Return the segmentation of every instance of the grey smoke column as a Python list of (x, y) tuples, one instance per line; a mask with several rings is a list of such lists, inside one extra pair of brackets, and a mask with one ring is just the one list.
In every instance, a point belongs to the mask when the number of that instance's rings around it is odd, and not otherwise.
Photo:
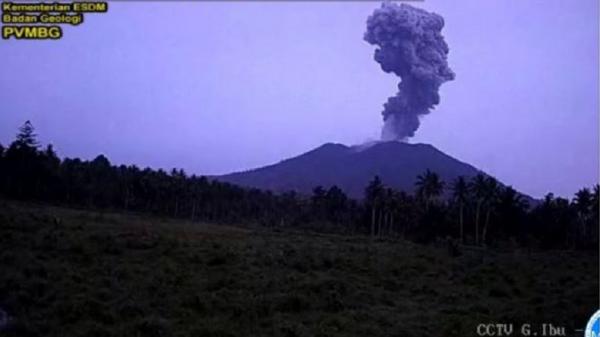
[(392, 72), (401, 78), (396, 95), (389, 98), (382, 112), (385, 124), (382, 133), (382, 140), (403, 140), (414, 135), (420, 124), (419, 117), (426, 114), (436, 105), (440, 102), (439, 88), (444, 82), (453, 80), (455, 76), (447, 63), (447, 56), (449, 49), (441, 33), (444, 23), (443, 18), (439, 15), (432, 13), (405, 4), (397, 5), (385, 1), (367, 20), (367, 29), (364, 38), (367, 42), (378, 47), (375, 51), (374, 58), (385, 72)]

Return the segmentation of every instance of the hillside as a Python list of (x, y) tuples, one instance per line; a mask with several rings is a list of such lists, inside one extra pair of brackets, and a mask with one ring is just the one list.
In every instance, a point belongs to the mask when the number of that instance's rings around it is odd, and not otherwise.
[(249, 229), (120, 214), (92, 212), (9, 203), (0, 201), (0, 311), (9, 315), (8, 326), (0, 327), (1, 336), (394, 336), (476, 336), (476, 325), (482, 322), (549, 322), (566, 326), (568, 331), (582, 327), (597, 305), (597, 254), (581, 252), (548, 252), (540, 253), (485, 251), (466, 251), (459, 257), (449, 257), (445, 248), (428, 247), (400, 240), (370, 241), (367, 237), (314, 234), (285, 230)]
[(427, 144), (410, 144), (395, 141), (377, 143), (366, 148), (350, 147), (340, 144), (329, 143), (303, 154), (276, 164), (243, 172), (239, 172), (216, 177), (218, 180), (235, 184), (280, 192), (291, 190), (304, 194), (310, 193), (315, 186), (321, 185), (326, 187), (336, 185), (353, 198), (362, 198), (365, 186), (375, 175), (379, 175), (386, 185), (409, 192), (413, 192), (416, 177), (428, 169), (439, 174), (444, 181), (450, 182), (459, 176), (471, 177), (477, 174), (479, 170), (450, 156)]

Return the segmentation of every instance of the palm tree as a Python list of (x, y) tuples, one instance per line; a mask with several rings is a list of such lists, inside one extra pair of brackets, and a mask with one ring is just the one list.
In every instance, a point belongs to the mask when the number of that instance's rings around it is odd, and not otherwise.
[(554, 194), (552, 193), (547, 193), (544, 198), (542, 204), (542, 206), (550, 208), (555, 200)]
[(478, 173), (472, 180), (470, 184), (470, 188), (476, 200), (475, 225), (475, 244), (478, 245), (479, 243), (479, 224), (481, 208), (485, 200), (487, 189), (486, 182), (486, 178), (484, 174)]
[(460, 241), (462, 243), (464, 243), (464, 207), (467, 201), (469, 192), (467, 183), (464, 176), (459, 176), (453, 183), (452, 187), (454, 200), (459, 206), (459, 211)]
[(417, 176), (417, 180), (415, 184), (417, 188), (417, 195), (425, 201), (425, 205), (427, 210), (431, 201), (442, 194), (444, 187), (444, 182), (440, 178), (438, 174), (431, 171), (428, 168), (425, 173)]
[(486, 216), (484, 226), (482, 231), (481, 242), (485, 244), (489, 226), (491, 214), (495, 207), (497, 203), (498, 194), (499, 190), (499, 186), (498, 182), (495, 178), (491, 177), (487, 177), (485, 181), (485, 196)]
[(523, 198), (512, 186), (510, 186), (500, 189), (499, 194), (499, 200), (502, 204), (508, 208), (511, 208), (521, 210), (526, 210), (529, 206), (528, 202), (525, 200)]
[(598, 233), (599, 227), (598, 225), (600, 221), (600, 185), (596, 184), (593, 189), (592, 195), (591, 216), (590, 223), (592, 227), (590, 229), (593, 231), (587, 236), (591, 239), (590, 244), (593, 246), (598, 246), (598, 240), (599, 236)]
[[(529, 204), (515, 189), (510, 186), (504, 188), (500, 188), (498, 197), (497, 212), (503, 226), (504, 231), (510, 235), (517, 235), (522, 229), (522, 221), (526, 215)], [(547, 196), (549, 201), (545, 201), (539, 209), (541, 210), (550, 209), (552, 206), (552, 196)]]
[[(592, 206), (591, 204), (593, 216), (594, 216), (596, 220), (598, 217), (599, 210), (600, 206), (600, 185), (596, 184), (593, 189), (592, 196)], [(597, 223), (597, 221), (594, 222)]]
[(375, 176), (373, 180), (369, 184), (365, 190), (365, 198), (368, 205), (369, 203), (371, 210), (371, 236), (373, 237), (375, 233), (375, 225), (376, 221), (377, 209), (381, 202), (382, 196), (384, 189), (383, 185), (379, 176)]
[(394, 222), (394, 217), (397, 210), (398, 202), (397, 193), (394, 189), (390, 188), (385, 188), (385, 195), (384, 206), (386, 211), (385, 222), (384, 226), (388, 236), (390, 236), (392, 231), (392, 227)]
[(588, 188), (584, 188), (575, 193), (574, 203), (574, 207), (577, 212), (580, 223), (582, 239), (583, 238), (585, 239), (587, 233), (586, 226), (587, 222), (593, 202), (593, 198), (592, 194)]
[(338, 186), (334, 185), (327, 190), (325, 195), (326, 209), (327, 218), (331, 222), (336, 223), (343, 222), (343, 218), (342, 214), (345, 212), (348, 200), (346, 195)]
[(173, 199), (173, 204), (174, 208), (173, 213), (173, 217), (178, 217), (181, 203), (185, 198), (184, 194), (185, 190), (185, 183), (187, 176), (183, 169), (178, 170), (174, 167), (171, 171), (170, 190), (169, 190)]
[(406, 233), (414, 222), (414, 215), (416, 208), (414, 198), (403, 191), (401, 191), (396, 193), (396, 203), (395, 208), (397, 216), (396, 220), (398, 225), (397, 230), (399, 234), (403, 239), (406, 238)]

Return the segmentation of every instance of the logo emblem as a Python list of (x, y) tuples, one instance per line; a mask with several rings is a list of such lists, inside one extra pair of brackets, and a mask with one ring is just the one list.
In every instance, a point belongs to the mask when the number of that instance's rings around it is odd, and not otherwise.
[(590, 319), (586, 327), (585, 333), (585, 337), (600, 337), (600, 310), (598, 310)]

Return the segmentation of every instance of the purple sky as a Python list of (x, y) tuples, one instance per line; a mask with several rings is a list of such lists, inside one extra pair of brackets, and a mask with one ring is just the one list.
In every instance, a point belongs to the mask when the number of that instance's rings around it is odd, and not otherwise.
[[(75, 156), (90, 159), (103, 152), (112, 162), (164, 168), (183, 167), (188, 173), (216, 174), (262, 166), (306, 151), (327, 141), (354, 144), (379, 138), (382, 104), (396, 92), (397, 78), (380, 70), (379, 65), (372, 59), (373, 47), (362, 40), (366, 18), (380, 4), (373, 2), (250, 2), (175, 2), (111, 2), (108, 14), (88, 14), (80, 27), (65, 26), (62, 41), (0, 41), (2, 68), (0, 79), (0, 144), (11, 142), (19, 125), (29, 118), (36, 126), (42, 142), (52, 142), (61, 156)], [(598, 132), (598, 0), (429, 0), (414, 5), (439, 13), (447, 19), (444, 34), (451, 49), (448, 62), (457, 75), (456, 80), (442, 85), (442, 103), (425, 119), (412, 142), (429, 143), (455, 157), (481, 169), (524, 192), (539, 197), (550, 191), (570, 197), (578, 188), (598, 182), (599, 159)]]

